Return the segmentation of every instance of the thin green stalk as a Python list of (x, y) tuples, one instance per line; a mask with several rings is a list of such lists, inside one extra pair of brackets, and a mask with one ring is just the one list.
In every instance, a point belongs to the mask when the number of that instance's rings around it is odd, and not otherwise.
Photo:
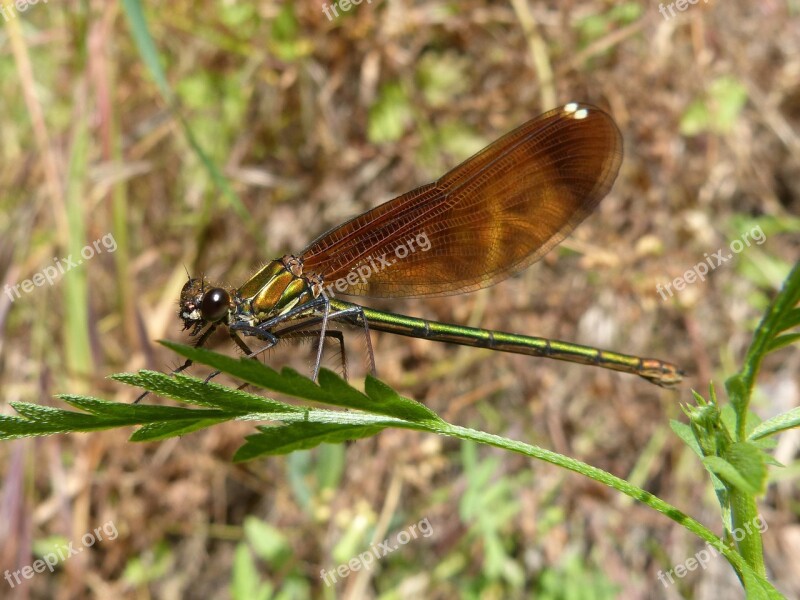
[(89, 337), (88, 304), (89, 300), (87, 270), (86, 265), (79, 264), (82, 259), (81, 252), (86, 242), (85, 217), (84, 211), (85, 191), (83, 183), (86, 179), (88, 147), (88, 130), (85, 115), (87, 111), (77, 110), (77, 119), (73, 135), (67, 181), (67, 188), (68, 256), (78, 265), (66, 273), (64, 280), (65, 307), (64, 330), (64, 341), (67, 363), (71, 373), (86, 375), (92, 372), (92, 360)]

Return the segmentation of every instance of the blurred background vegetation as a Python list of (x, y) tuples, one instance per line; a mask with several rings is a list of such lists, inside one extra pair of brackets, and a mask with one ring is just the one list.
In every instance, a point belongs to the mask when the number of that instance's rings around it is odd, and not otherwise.
[[(761, 313), (800, 250), (800, 3), (796, 0), (705, 2), (662, 14), (656, 2), (424, 1), (372, 0), (328, 18), (331, 3), (214, 0), (157, 2), (41, 1), (20, 12), (6, 2), (0, 38), (0, 284), (13, 286), (111, 233), (116, 243), (54, 281), (21, 294), (0, 293), (0, 384), (3, 414), (14, 399), (55, 406), (54, 393), (73, 392), (129, 401), (138, 393), (104, 379), (109, 373), (146, 367), (167, 371), (179, 362), (153, 340), (183, 340), (175, 303), (187, 272), (236, 286), (265, 261), (302, 248), (319, 233), (372, 206), (433, 179), (509, 129), (558, 104), (581, 99), (611, 111), (625, 136), (626, 156), (615, 187), (599, 208), (560, 248), (521, 276), (476, 294), (425, 300), (380, 300), (366, 304), (440, 320), (557, 338), (673, 360), (690, 373), (679, 391), (663, 391), (637, 378), (579, 366), (373, 333), (380, 378), (454, 422), (552, 448), (632, 480), (721, 532), (714, 495), (698, 459), (669, 431), (668, 418), (681, 418), (679, 403), (736, 370)], [(299, 598), (729, 598), (741, 593), (732, 571), (721, 557), (666, 588), (656, 576), (693, 556), (702, 544), (674, 523), (585, 479), (527, 459), (407, 431), (389, 431), (365, 441), (232, 466), (229, 459), (253, 425), (233, 423), (159, 444), (133, 445), (119, 431), (20, 441), (0, 446), (0, 571), (17, 569), (112, 519), (120, 535), (15, 588), (18, 597)], [(775, 454), (788, 468), (776, 471), (763, 504), (766, 561), (773, 581), (789, 597), (800, 596), (797, 431), (784, 434)], [(791, 348), (770, 357), (760, 378), (755, 410), (765, 418), (798, 405), (800, 352)], [(427, 517), (434, 531), (328, 588), (318, 575)], [(767, 237), (665, 302), (655, 290), (758, 225)], [(269, 364), (310, 372), (310, 345), (288, 344), (265, 357)], [(358, 334), (348, 343), (351, 378), (358, 381), (366, 369)], [(213, 345), (234, 353), (222, 335)], [(139, 51), (152, 38), (154, 54)]]

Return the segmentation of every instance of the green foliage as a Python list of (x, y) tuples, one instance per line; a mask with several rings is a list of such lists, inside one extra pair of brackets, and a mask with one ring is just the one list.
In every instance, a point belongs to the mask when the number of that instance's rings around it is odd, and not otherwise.
[(416, 73), (416, 82), (426, 101), (431, 107), (438, 108), (445, 106), (467, 90), (469, 63), (466, 58), (454, 52), (439, 53), (430, 51), (425, 53), (417, 66)]
[(478, 460), (476, 444), (463, 444), (462, 456), (468, 486), (461, 500), (459, 508), (461, 520), (469, 527), (470, 537), (479, 540), (483, 546), (484, 562), (482, 573), (488, 579), (504, 579), (513, 589), (520, 590), (525, 582), (524, 570), (521, 565), (512, 558), (510, 544), (514, 539), (509, 527), (511, 522), (520, 509), (520, 504), (517, 500), (519, 485), (505, 477), (496, 477), (501, 470), (501, 460), (495, 456), (482, 461)]
[[(231, 597), (235, 600), (278, 600), (300, 598), (310, 598), (310, 586), (306, 581), (300, 565), (291, 564), (292, 550), (289, 541), (283, 533), (269, 524), (253, 517), (246, 517), (244, 524), (245, 540), (239, 543), (236, 548), (234, 558), (231, 591)], [(279, 590), (268, 581), (263, 581), (260, 574), (266, 565), (267, 572), (282, 572), (287, 574)]]
[[(77, 268), (64, 281), (64, 304), (67, 309), (64, 321), (64, 334), (67, 363), (71, 372), (87, 374), (91, 372), (93, 363), (90, 346), (88, 319), (88, 311), (81, 309), (88, 305), (89, 294), (88, 277), (85, 269)], [(69, 233), (68, 243), (70, 254), (75, 257), (80, 256), (81, 249), (87, 243), (86, 222), (84, 212), (86, 191), (84, 187), (87, 176), (89, 139), (87, 119), (81, 116), (75, 125), (67, 178), (67, 217)]]
[(271, 35), (268, 41), (271, 51), (282, 60), (293, 61), (305, 57), (312, 51), (313, 45), (309, 40), (304, 39), (299, 35), (300, 29), (296, 16), (296, 10), (293, 2), (285, 2), (271, 26)]
[(739, 276), (736, 280), (743, 280), (753, 284), (746, 292), (749, 305), (759, 312), (765, 311), (771, 300), (766, 291), (779, 287), (791, 269), (793, 263), (766, 251), (763, 242), (779, 234), (800, 234), (800, 218), (783, 216), (779, 219), (771, 216), (754, 217), (746, 214), (735, 214), (731, 218), (726, 228), (729, 240), (748, 237), (749, 247), (737, 256), (734, 266)]
[(616, 5), (603, 13), (588, 16), (580, 20), (577, 25), (582, 47), (584, 47), (608, 34), (634, 22), (640, 18), (644, 9), (640, 4), (629, 2)]
[(727, 134), (732, 130), (747, 99), (747, 91), (743, 84), (731, 76), (724, 76), (715, 80), (710, 84), (702, 97), (692, 102), (686, 110), (680, 124), (680, 132), (686, 136), (692, 136), (707, 132), (719, 134)]
[(371, 143), (380, 143), (396, 141), (401, 137), (405, 129), (411, 121), (412, 115), (411, 104), (401, 85), (395, 82), (384, 85), (381, 89), (376, 103), (370, 108), (368, 126), (368, 137)]
[(224, 2), (218, 4), (219, 14), (220, 21), (229, 27), (235, 29), (240, 33), (242, 37), (248, 38), (252, 36), (252, 32), (258, 22), (259, 18), (257, 7), (252, 4), (236, 4)]
[(242, 543), (237, 546), (234, 556), (231, 591), (231, 597), (235, 600), (268, 600), (273, 596), (274, 588), (268, 581), (262, 583), (255, 558), (246, 544)]
[(609, 580), (601, 570), (589, 570), (579, 556), (572, 556), (558, 569), (548, 569), (543, 572), (539, 580), (537, 598), (541, 600), (610, 600), (618, 597), (619, 587)]
[(752, 571), (738, 573), (750, 597), (759, 597), (760, 586), (752, 578), (754, 572), (762, 577), (766, 574), (760, 532), (749, 527), (759, 517), (755, 498), (764, 493), (769, 466), (781, 466), (765, 451), (774, 445), (773, 435), (800, 425), (800, 409), (795, 409), (762, 422), (749, 409), (755, 382), (761, 363), (766, 356), (800, 340), (800, 334), (788, 331), (800, 326), (800, 263), (797, 263), (787, 277), (781, 290), (768, 308), (756, 330), (741, 369), (724, 383), (731, 404), (720, 407), (714, 386), (710, 384), (708, 401), (695, 391), (696, 405), (683, 407), (690, 421), (688, 426), (676, 421), (672, 423), (674, 432), (696, 452), (709, 472), (721, 508), (726, 542), (731, 545), (735, 543)]
[(229, 182), (223, 175), (216, 162), (211, 159), (199, 140), (193, 128), (178, 110), (177, 96), (168, 82), (157, 48), (145, 18), (142, 3), (138, 0), (123, 0), (122, 4), (134, 40), (142, 60), (165, 102), (175, 110), (175, 114), (182, 128), (185, 137), (195, 155), (210, 179), (222, 194), (228, 205), (236, 211), (244, 223), (252, 223), (248, 212), (241, 200), (233, 190)]
[(332, 445), (326, 444), (312, 450), (295, 452), (289, 455), (287, 463), (287, 479), (297, 503), (306, 510), (313, 513), (315, 509), (324, 505), (326, 492), (338, 488), (341, 481), (345, 466), (345, 453), (343, 445)]
[(62, 550), (69, 545), (70, 541), (67, 537), (60, 535), (54, 535), (39, 539), (35, 539), (33, 542), (33, 553), (38, 557), (43, 557), (48, 554), (57, 554), (59, 550)]
[(332, 550), (331, 555), (336, 564), (346, 564), (350, 558), (359, 554), (371, 541), (371, 534), (374, 528), (374, 523), (365, 515), (357, 514), (354, 518), (350, 519)]
[(471, 156), (486, 146), (488, 141), (462, 122), (445, 120), (433, 130), (432, 128), (423, 135), (423, 142), (418, 151), (416, 159), (419, 165), (429, 171), (432, 175), (455, 165)]
[(162, 541), (155, 545), (153, 549), (145, 553), (140, 557), (130, 560), (126, 566), (124, 573), (125, 580), (135, 587), (139, 587), (144, 586), (153, 581), (156, 581), (168, 574), (175, 562), (173, 554), (168, 544)]

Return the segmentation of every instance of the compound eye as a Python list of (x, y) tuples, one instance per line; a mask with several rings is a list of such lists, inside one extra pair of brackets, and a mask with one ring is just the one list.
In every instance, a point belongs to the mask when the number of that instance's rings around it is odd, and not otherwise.
[(209, 322), (216, 322), (223, 318), (228, 312), (231, 300), (230, 296), (227, 291), (221, 288), (213, 288), (204, 294), (200, 307), (201, 312), (203, 319)]

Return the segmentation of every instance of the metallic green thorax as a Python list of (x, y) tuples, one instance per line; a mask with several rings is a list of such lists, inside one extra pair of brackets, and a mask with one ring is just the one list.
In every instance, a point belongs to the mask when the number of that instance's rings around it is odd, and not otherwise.
[(318, 297), (321, 291), (321, 278), (315, 276), (305, 277), (302, 273), (302, 264), (297, 257), (286, 255), (282, 259), (273, 261), (264, 266), (236, 291), (234, 302), (236, 306), (228, 323), (243, 321), (255, 326), (262, 322), (285, 313)]

